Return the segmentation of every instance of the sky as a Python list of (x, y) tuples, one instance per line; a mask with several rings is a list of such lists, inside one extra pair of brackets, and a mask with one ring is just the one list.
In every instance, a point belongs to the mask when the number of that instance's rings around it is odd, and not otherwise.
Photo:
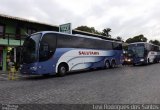
[(4, 14), (19, 17), (36, 21), (50, 24), (59, 26), (57, 25), (68, 23), (72, 23), (72, 27), (73, 29), (79, 26), (85, 25), (90, 27), (94, 27), (96, 30), (101, 31), (105, 28), (111, 28), (111, 34), (113, 38), (117, 37), (118, 36), (122, 37), (123, 40), (142, 34), (150, 40), (156, 40), (154, 39), (160, 40), (160, 0), (1, 0), (0, 7), (0, 14)]

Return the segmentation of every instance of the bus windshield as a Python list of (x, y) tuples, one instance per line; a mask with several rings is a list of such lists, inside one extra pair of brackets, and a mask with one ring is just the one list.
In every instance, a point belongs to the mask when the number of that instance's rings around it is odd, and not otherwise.
[(129, 49), (129, 51), (132, 51), (136, 57), (144, 57), (144, 46), (130, 46)]
[(32, 35), (24, 41), (23, 48), (23, 54), (22, 52), (23, 58), (23, 62), (26, 63), (33, 63), (37, 61), (38, 59), (38, 48), (39, 40), (41, 36), (40, 32), (39, 34), (34, 34)]
[(136, 48), (136, 53), (137, 57), (144, 57), (144, 47), (143, 46), (139, 46), (137, 47)]

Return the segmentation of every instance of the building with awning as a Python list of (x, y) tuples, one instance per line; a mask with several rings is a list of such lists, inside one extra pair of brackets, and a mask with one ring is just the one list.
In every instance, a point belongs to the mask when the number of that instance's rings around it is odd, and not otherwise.
[(2, 14), (0, 14), (0, 70), (6, 71), (7, 69), (7, 60), (12, 58), (17, 65), (20, 64), (21, 56), (21, 48), (20, 48), (23, 44), (25, 37), (26, 39), (27, 34), (29, 35), (35, 32), (40, 31), (59, 31), (59, 30), (58, 26), (56, 26), (44, 23), (38, 22), (33, 21), (17, 17), (10, 16)]

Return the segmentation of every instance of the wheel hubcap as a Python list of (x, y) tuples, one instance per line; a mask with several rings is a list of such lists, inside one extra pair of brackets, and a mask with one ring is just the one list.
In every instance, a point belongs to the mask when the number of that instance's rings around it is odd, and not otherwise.
[(65, 73), (66, 71), (65, 67), (61, 67), (61, 73)]
[(112, 65), (113, 69), (115, 66), (115, 62), (113, 62)]
[(106, 68), (109, 68), (109, 65), (107, 61), (106, 64)]

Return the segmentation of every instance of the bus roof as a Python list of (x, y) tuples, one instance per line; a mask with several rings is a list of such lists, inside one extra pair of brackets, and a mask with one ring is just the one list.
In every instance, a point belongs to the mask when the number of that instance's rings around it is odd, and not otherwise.
[(98, 37), (89, 36), (80, 34), (71, 34), (59, 32), (53, 31), (39, 31), (41, 32), (37, 32), (33, 34), (40, 33), (44, 34), (49, 33), (55, 33), (65, 35), (69, 35), (75, 37), (73, 36), (78, 37), (82, 37), (92, 39), (100, 40), (114, 42), (118, 43), (122, 43), (122, 42), (114, 40), (109, 40)]
[(153, 43), (143, 42), (133, 42), (135, 43), (130, 43), (127, 45), (134, 44), (148, 44), (160, 47), (159, 45), (151, 44)]

